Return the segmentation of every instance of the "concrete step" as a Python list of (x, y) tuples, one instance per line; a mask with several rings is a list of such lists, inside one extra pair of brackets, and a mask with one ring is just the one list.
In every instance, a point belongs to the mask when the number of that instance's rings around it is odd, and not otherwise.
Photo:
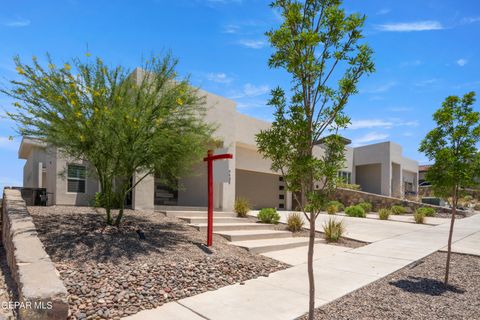
[(220, 231), (214, 232), (220, 235), (230, 241), (239, 241), (254, 240), (269, 239), (288, 238), (292, 238), (292, 233), (288, 231), (266, 230), (234, 230), (230, 231)]
[[(309, 238), (307, 237), (291, 237), (293, 238), (270, 239), (256, 240), (240, 241), (232, 242), (229, 244), (244, 248), (250, 252), (255, 253), (263, 253), (267, 252), (287, 249), (304, 246), (308, 246)], [(316, 239), (315, 242), (316, 243), (326, 242), (321, 239)]]
[[(248, 220), (244, 218), (230, 217), (219, 217), (214, 215), (213, 219), (214, 223), (246, 223), (250, 222)], [(177, 218), (185, 221), (192, 224), (208, 223), (208, 219), (205, 215), (205, 217), (177, 217)]]
[[(253, 223), (214, 223), (213, 228), (213, 232), (220, 231), (243, 230), (273, 230), (275, 226), (271, 224)], [(202, 232), (207, 231), (207, 223), (202, 223), (198, 224), (189, 224), (193, 227)]]
[[(172, 217), (176, 218), (181, 217), (207, 217), (207, 212), (205, 211), (184, 211), (168, 210), (164, 211), (158, 210), (161, 212), (165, 213), (167, 217)], [(214, 211), (214, 214), (213, 212), (214, 217), (237, 217), (236, 213), (230, 212), (218, 211)]]

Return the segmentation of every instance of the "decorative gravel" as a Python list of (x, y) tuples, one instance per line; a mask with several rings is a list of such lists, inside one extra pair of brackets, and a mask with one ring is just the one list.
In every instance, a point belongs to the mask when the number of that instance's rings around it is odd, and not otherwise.
[[(480, 257), (457, 254), (452, 255), (449, 286), (445, 288), (443, 284), (446, 258), (446, 253), (437, 252), (415, 264), (406, 267), (384, 278), (339, 299), (316, 310), (315, 319), (423, 319), (427, 320), (438, 319), (480, 319)], [(300, 319), (307, 319), (306, 315)]]
[(19, 301), (17, 289), (6, 260), (6, 255), (4, 247), (0, 243), (0, 319), (15, 319), (16, 311), (13, 307), (11, 303)]
[[(165, 217), (163, 214), (129, 210), (124, 213), (126, 219), (121, 228), (104, 227), (103, 216), (92, 208), (68, 207), (29, 207), (41, 239), (48, 253), (55, 264), (70, 294), (71, 319), (117, 319), (143, 310), (157, 307), (165, 303), (262, 276), (287, 268), (287, 265), (266, 257), (251, 254), (243, 249), (229, 245), (224, 238), (214, 235), (212, 249), (207, 249), (203, 244), (207, 236), (177, 219)], [(144, 232), (145, 240), (140, 240), (137, 230)]]

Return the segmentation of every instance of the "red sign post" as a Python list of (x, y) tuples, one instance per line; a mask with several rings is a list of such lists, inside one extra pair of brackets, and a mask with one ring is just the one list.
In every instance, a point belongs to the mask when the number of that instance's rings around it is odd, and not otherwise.
[(212, 150), (208, 150), (207, 157), (202, 160), (207, 161), (208, 171), (208, 215), (207, 238), (207, 246), (212, 246), (213, 222), (213, 161), (217, 160), (228, 159), (232, 159), (234, 155), (230, 154), (224, 154), (214, 155)]

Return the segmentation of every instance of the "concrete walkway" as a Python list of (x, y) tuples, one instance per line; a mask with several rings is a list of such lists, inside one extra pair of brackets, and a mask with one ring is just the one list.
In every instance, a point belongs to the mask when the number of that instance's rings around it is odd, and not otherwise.
[[(346, 230), (345, 237), (356, 240), (370, 243), (393, 237), (407, 233), (432, 228), (434, 227), (430, 225), (406, 223), (397, 221), (360, 218), (336, 215), (320, 214), (317, 219), (316, 224), (316, 230), (322, 230), (323, 224), (331, 218), (334, 218), (338, 220), (343, 220), (346, 226)], [(279, 211), (281, 218), (280, 222), (286, 222), (290, 211)], [(250, 214), (254, 216), (258, 215), (258, 211), (251, 211)]]
[[(288, 269), (274, 273), (269, 276), (247, 281), (244, 285), (237, 284), (170, 303), (155, 309), (143, 311), (127, 319), (187, 319), (236, 320), (245, 319), (254, 320), (258, 319), (291, 320), (304, 314), (308, 309), (308, 285), (306, 264), (302, 257), (307, 253), (296, 250), (289, 250), (289, 252), (268, 253), (283, 261), (290, 261), (294, 266)], [(443, 248), (447, 244), (448, 223), (433, 227), (425, 227), (414, 225), (416, 230), (392, 236), (360, 248), (345, 250), (322, 244), (316, 244), (317, 253), (314, 264), (316, 287), (316, 305), (320, 306), (373, 282), (405, 266)], [(480, 214), (457, 221), (453, 240), (455, 244), (465, 241), (476, 241), (480, 228)], [(385, 222), (396, 228), (395, 222)], [(402, 222), (398, 225), (410, 225)]]

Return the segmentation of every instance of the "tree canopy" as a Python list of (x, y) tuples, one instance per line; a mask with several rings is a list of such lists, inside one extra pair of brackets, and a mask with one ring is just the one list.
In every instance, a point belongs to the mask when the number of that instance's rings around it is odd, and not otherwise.
[(169, 54), (163, 56), (153, 57), (133, 72), (120, 66), (110, 67), (99, 58), (82, 60), (77, 58), (58, 67), (48, 55), (46, 68), (34, 57), (30, 65), (23, 63), (17, 56), (14, 60), (21, 80), (11, 80), (10, 88), (1, 90), (15, 100), (15, 111), (8, 114), (17, 124), (20, 134), (41, 139), (58, 148), (67, 156), (88, 161), (95, 169), (93, 173), (99, 180), (101, 188), (100, 204), (107, 209), (107, 223), (113, 223), (109, 208), (116, 207), (121, 209), (115, 224), (120, 224), (126, 195), (136, 185), (131, 185), (132, 176), (137, 175), (136, 184), (148, 176), (155, 173), (167, 183), (174, 185), (183, 174), (188, 174), (193, 163), (200, 160), (211, 140), (212, 126), (204, 123), (203, 118), (206, 110), (205, 99), (198, 90), (190, 85), (188, 78), (179, 79), (175, 70), (178, 61)]

